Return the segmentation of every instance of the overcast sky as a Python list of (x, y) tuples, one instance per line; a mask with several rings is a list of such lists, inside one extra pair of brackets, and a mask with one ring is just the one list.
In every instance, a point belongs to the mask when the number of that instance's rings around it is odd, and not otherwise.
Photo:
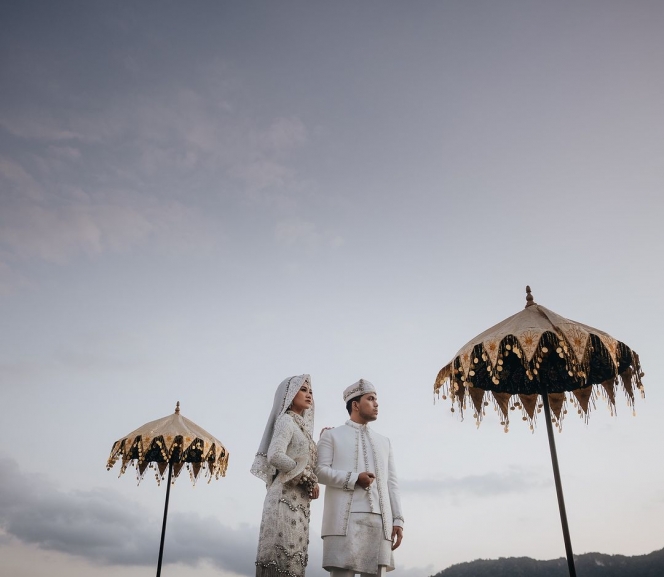
[[(183, 414), (222, 440), (231, 453), (227, 478), (192, 487), (184, 475), (173, 487), (165, 550), (167, 575), (251, 576), (265, 487), (249, 472), (277, 386), (287, 376), (310, 372), (316, 401), (316, 429), (346, 421), (341, 391), (362, 376), (377, 385), (382, 410), (374, 428), (391, 437), (403, 489), (406, 537), (395, 557), (399, 576), (424, 577), (459, 562), (504, 556), (561, 557), (564, 553), (545, 430), (515, 422), (506, 435), (492, 411), (479, 428), (450, 411), (449, 401), (432, 402), (435, 375), (471, 337), (523, 308), (528, 283), (537, 302), (566, 317), (601, 328), (639, 352), (645, 372), (646, 401), (637, 398), (636, 419), (619, 395), (617, 418), (599, 403), (587, 424), (571, 413), (556, 436), (574, 553), (644, 554), (663, 547), (662, 393), (664, 201), (664, 4), (658, 1), (569, 1), (99, 2), (3, 2), (0, 11), (0, 372), (3, 416), (0, 420), (0, 549), (3, 576), (143, 577), (154, 574), (165, 488), (104, 467), (113, 442), (148, 421), (168, 415), (180, 400)], [(322, 501), (313, 503), (309, 576), (320, 577)]]

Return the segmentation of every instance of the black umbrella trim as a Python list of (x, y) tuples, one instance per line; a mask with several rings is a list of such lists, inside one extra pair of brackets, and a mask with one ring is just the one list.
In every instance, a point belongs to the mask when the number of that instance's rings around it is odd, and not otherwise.
[(481, 343), (473, 348), (469, 370), (466, 375), (459, 357), (440, 371), (436, 380), (435, 391), (445, 399), (449, 396), (453, 405), (451, 411), (458, 410), (463, 418), (464, 409), (474, 408), (474, 417), (479, 427), (490, 399), (501, 416), (501, 424), (508, 428), (510, 411), (521, 409), (523, 421), (530, 421), (530, 428), (534, 428), (537, 413), (542, 409), (540, 396), (544, 387), (554, 407), (554, 421), (560, 429), (569, 401), (575, 405), (579, 414), (586, 419), (600, 395), (606, 399), (613, 415), (615, 411), (615, 390), (622, 385), (629, 407), (634, 408), (634, 389), (640, 390), (643, 398), (642, 374), (638, 355), (625, 344), (618, 341), (615, 360), (598, 335), (590, 333), (582, 361), (578, 360), (570, 344), (562, 334), (547, 330), (541, 336), (532, 359), (528, 361), (517, 338), (510, 334), (500, 342), (496, 365), (492, 365), (490, 357)]
[(204, 439), (194, 438), (186, 448), (183, 436), (179, 435), (174, 437), (169, 446), (162, 435), (153, 438), (144, 452), (142, 438), (139, 434), (134, 439), (124, 438), (114, 443), (107, 465), (107, 470), (111, 469), (119, 458), (123, 458), (119, 476), (125, 473), (130, 464), (136, 468), (138, 484), (143, 479), (147, 469), (155, 469), (155, 476), (158, 484), (162, 481), (169, 463), (173, 463), (173, 481), (177, 478), (184, 466), (189, 470), (191, 480), (194, 484), (203, 468), (209, 484), (213, 477), (217, 479), (221, 476), (225, 476), (228, 460), (228, 454), (222, 445), (218, 458), (216, 444), (212, 444), (206, 454), (204, 454)]

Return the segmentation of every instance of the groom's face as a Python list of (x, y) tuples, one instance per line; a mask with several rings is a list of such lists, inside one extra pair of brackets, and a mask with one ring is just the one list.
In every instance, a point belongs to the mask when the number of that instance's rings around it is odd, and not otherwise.
[(369, 393), (364, 395), (363, 395), (357, 403), (360, 418), (367, 422), (371, 422), (376, 420), (378, 416), (378, 404), (377, 395), (374, 393)]

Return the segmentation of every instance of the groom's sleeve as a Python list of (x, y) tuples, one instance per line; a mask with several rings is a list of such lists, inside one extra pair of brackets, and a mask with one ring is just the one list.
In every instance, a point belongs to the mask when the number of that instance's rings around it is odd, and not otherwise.
[(396, 468), (393, 455), (391, 443), (389, 445), (388, 472), (388, 490), (393, 518), (393, 526), (398, 526), (403, 527), (404, 521), (401, 505), (399, 486)]
[(316, 474), (320, 483), (330, 487), (334, 487), (346, 491), (353, 491), (357, 480), (359, 476), (358, 472), (333, 469), (332, 465), (334, 458), (334, 440), (330, 431), (324, 431), (318, 444), (318, 458), (316, 470)]

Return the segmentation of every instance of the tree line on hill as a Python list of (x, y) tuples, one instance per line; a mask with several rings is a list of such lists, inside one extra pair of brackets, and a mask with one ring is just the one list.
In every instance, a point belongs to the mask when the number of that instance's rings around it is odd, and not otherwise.
[[(566, 558), (542, 561), (524, 557), (517, 558), (511, 557), (494, 560), (478, 560), (454, 565), (434, 575), (433, 577), (569, 577)], [(589, 553), (581, 555), (575, 555), (575, 566), (578, 577), (664, 577), (664, 549), (645, 555), (635, 556), (609, 555), (597, 553)]]

